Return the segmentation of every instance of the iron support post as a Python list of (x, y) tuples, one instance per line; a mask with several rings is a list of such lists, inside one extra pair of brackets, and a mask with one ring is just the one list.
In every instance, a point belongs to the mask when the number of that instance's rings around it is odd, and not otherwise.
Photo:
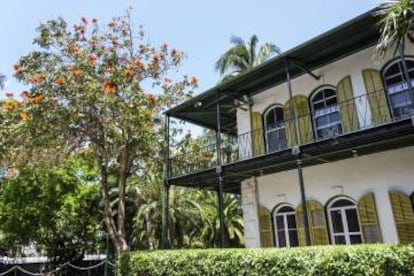
[(300, 189), (301, 198), (301, 202), (303, 213), (302, 211), (302, 216), (304, 228), (305, 233), (306, 245), (311, 245), (311, 240), (309, 228), (308, 210), (306, 202), (306, 198), (305, 191), (303, 173), (302, 166), (302, 162), (300, 154), (299, 154), (296, 161), (297, 163), (297, 167), (299, 179)]
[(288, 57), (285, 60), (286, 79), (287, 79), (288, 88), (290, 103), (290, 116), (293, 121), (294, 131), (294, 139), (296, 149), (293, 151), (292, 149), (292, 153), (296, 155), (297, 159), (297, 167), (299, 179), (300, 192), (301, 198), (301, 202), (303, 213), (303, 222), (305, 234), (306, 241), (306, 245), (311, 245), (309, 226), (308, 211), (306, 201), (306, 195), (305, 190), (303, 173), (301, 156), (300, 147), (299, 147), (301, 142), (300, 137), (299, 129), (297, 123), (294, 105), (293, 99), (293, 95), (291, 83), (291, 79), (289, 70), (290, 64)]
[(218, 208), (220, 227), (220, 244), (221, 248), (226, 247), (225, 240), (224, 212), (224, 194), (223, 196), (224, 188), (224, 182), (222, 174), (221, 141), (221, 130), (220, 107), (220, 94), (218, 91), (217, 95), (216, 112), (217, 127), (216, 134), (216, 153), (217, 151), (216, 158), (216, 170), (218, 185)]
[(162, 198), (163, 213), (162, 220), (163, 220), (162, 225), (162, 242), (164, 248), (170, 248), (171, 246), (169, 238), (169, 193), (170, 185), (168, 180), (170, 172), (170, 158), (169, 153), (170, 153), (169, 149), (170, 143), (170, 116), (167, 114), (165, 124), (165, 132), (164, 155), (164, 164), (163, 168), (164, 178)]

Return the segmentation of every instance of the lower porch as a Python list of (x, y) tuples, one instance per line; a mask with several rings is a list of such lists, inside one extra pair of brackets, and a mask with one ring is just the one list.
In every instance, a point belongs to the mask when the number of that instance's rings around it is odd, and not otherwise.
[[(305, 167), (303, 171), (306, 193), (307, 210), (311, 240), (311, 245), (344, 244), (373, 243), (414, 243), (414, 173), (412, 169), (414, 160), (414, 146), (410, 146), (378, 153), (362, 155), (340, 161)], [(246, 247), (290, 247), (306, 245), (302, 218), (303, 212), (296, 169), (281, 172), (265, 174), (243, 180), (241, 185), (242, 203), (245, 225)]]

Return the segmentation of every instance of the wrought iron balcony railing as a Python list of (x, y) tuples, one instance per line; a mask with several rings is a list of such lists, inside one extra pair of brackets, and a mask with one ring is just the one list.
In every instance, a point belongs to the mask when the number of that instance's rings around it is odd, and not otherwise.
[[(406, 89), (400, 93), (388, 94), (383, 90), (377, 91), (359, 96), (318, 109), (300, 113), (301, 110), (295, 110), (297, 116), (276, 122), (272, 128), (265, 128), (256, 129), (228, 139), (223, 139), (221, 147), (221, 161), (224, 165), (288, 149), (296, 145), (304, 145), (329, 139), (355, 132), (362, 131), (409, 118), (414, 115), (414, 95)], [(178, 154), (170, 158), (170, 168), (169, 177), (175, 177), (210, 169), (216, 167), (217, 147), (214, 143), (183, 154)], [(289, 116), (290, 112), (285, 110), (285, 116)]]

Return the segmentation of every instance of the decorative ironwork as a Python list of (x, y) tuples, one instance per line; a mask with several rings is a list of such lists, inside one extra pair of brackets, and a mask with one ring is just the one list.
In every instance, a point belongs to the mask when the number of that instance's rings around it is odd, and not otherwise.
[[(284, 121), (284, 134), (283, 141), (278, 140), (279, 135), (266, 135), (266, 129), (259, 129), (241, 134), (236, 137), (232, 137), (229, 139), (223, 139), (221, 147), (222, 154), (221, 159), (223, 166), (232, 163), (290, 149), (295, 146), (300, 146), (318, 142), (329, 139), (334, 139), (340, 136), (362, 131), (384, 125), (407, 119), (411, 119), (414, 114), (414, 104), (412, 100), (412, 92), (404, 94), (405, 98), (398, 97), (399, 105), (393, 104), (393, 98), (382, 89), (377, 91), (352, 98), (341, 102), (335, 103), (335, 110), (339, 110), (341, 127), (330, 128), (322, 135), (316, 135), (314, 119), (318, 117), (315, 111)], [(213, 143), (193, 151), (182, 154), (178, 154), (170, 158), (170, 168), (169, 177), (176, 177), (210, 169), (214, 169), (216, 165), (216, 144)], [(295, 145), (294, 123), (298, 126), (299, 141), (298, 145)]]

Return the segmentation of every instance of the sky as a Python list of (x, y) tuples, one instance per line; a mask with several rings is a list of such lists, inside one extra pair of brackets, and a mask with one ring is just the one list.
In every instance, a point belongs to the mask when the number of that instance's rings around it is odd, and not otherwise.
[[(172, 1), (162, 0), (18, 0), (4, 1), (0, 18), (1, 33), (0, 54), (0, 71), (8, 77), (6, 90), (19, 94), (25, 88), (13, 78), (13, 66), (19, 58), (35, 48), (32, 44), (36, 27), (42, 22), (61, 16), (71, 25), (79, 22), (81, 17), (96, 18), (101, 22), (107, 22), (114, 16), (122, 15), (128, 7), (132, 7), (133, 24), (143, 24), (151, 44), (159, 45), (165, 42), (169, 45), (184, 51), (187, 57), (182, 67), (182, 73), (198, 76), (199, 86), (195, 94), (200, 93), (217, 84), (219, 76), (214, 69), (215, 62), (230, 45), (229, 40), (232, 35), (240, 36), (247, 40), (255, 33), (259, 38), (259, 43), (270, 42), (276, 44), (283, 52), (308, 40), (378, 5), (381, 0), (291, 0), (287, 1), (273, 0), (214, 0), (202, 1), (178, 0)], [(0, 95), (3, 97), (4, 91)]]

